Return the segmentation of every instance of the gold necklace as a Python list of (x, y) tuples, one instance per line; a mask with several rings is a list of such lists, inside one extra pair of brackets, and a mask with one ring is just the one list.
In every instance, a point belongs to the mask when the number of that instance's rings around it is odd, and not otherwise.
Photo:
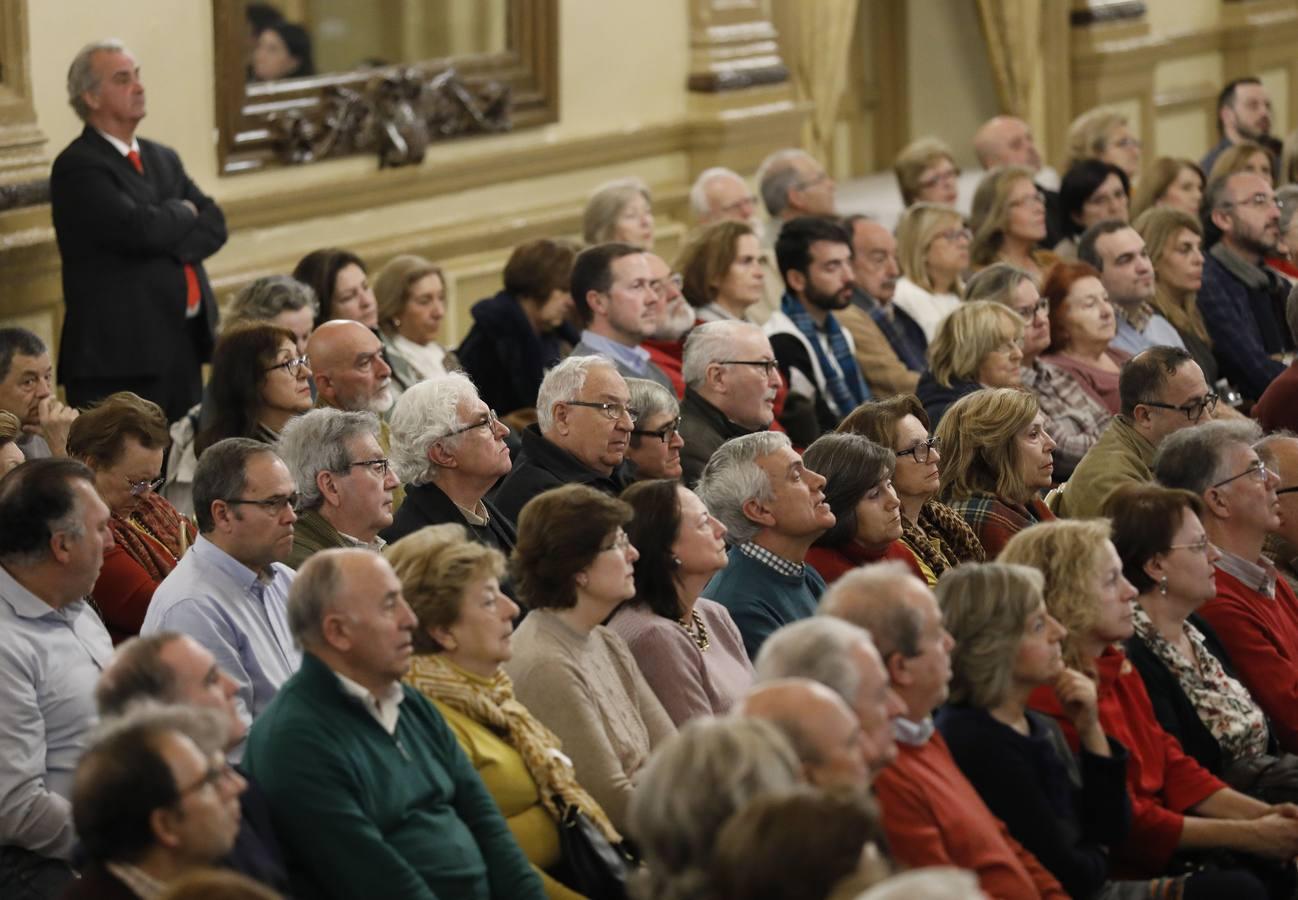
[[(701, 653), (707, 651), (710, 646), (710, 638), (705, 623), (697, 611), (692, 611), (689, 622), (684, 618), (678, 621), (678, 625), (692, 638)], [(689, 626), (692, 621), (693, 629)]]

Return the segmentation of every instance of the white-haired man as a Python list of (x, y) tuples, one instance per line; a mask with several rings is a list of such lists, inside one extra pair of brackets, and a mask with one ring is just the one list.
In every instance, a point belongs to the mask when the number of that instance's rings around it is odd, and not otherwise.
[(689, 195), (691, 211), (701, 227), (723, 221), (737, 221), (754, 226), (761, 224), (757, 214), (758, 200), (742, 177), (736, 172), (726, 167), (711, 167), (700, 173), (691, 188)]

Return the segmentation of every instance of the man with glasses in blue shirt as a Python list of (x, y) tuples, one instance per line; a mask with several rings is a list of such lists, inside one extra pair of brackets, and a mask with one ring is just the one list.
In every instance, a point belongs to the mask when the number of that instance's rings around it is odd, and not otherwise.
[(311, 554), (332, 547), (359, 547), (380, 550), (385, 543), (378, 533), (393, 522), (393, 492), (399, 483), (378, 440), (379, 420), (373, 413), (315, 409), (287, 423), (276, 449), (299, 487), (298, 519), (294, 528), (293, 551), (284, 562), (296, 571)]
[(287, 467), (268, 445), (251, 439), (229, 438), (210, 446), (198, 461), (193, 483), (193, 501), (200, 534), (192, 548), (158, 586), (141, 629), (142, 636), (169, 630), (189, 635), (212, 654), (217, 664), (239, 684), (235, 700), (242, 720), (249, 724), (270, 702), (281, 685), (297, 670), (302, 657), (290, 634), (286, 616), (288, 592), (295, 573), (283, 561), (292, 553), (298, 489)]

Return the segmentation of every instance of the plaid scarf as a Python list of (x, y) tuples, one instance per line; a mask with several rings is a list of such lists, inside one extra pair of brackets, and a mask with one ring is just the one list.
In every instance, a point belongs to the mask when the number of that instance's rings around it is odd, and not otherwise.
[(984, 550), (975, 533), (959, 514), (947, 506), (934, 500), (928, 500), (921, 508), (918, 522), (912, 523), (903, 517), (903, 532), (901, 540), (919, 560), (930, 568), (937, 578), (946, 570), (964, 562), (983, 562), (985, 558)]
[(109, 524), (115, 543), (122, 547), (131, 558), (141, 566), (153, 581), (160, 582), (168, 575), (197, 536), (196, 528), (162, 497), (154, 492), (142, 494), (136, 507), (127, 519), (115, 515), (110, 518)]
[(827, 314), (824, 330), (836, 362), (832, 366), (823, 349), (815, 323), (800, 302), (786, 291), (781, 302), (781, 311), (789, 318), (811, 346), (825, 380), (826, 401), (841, 418), (872, 397), (841, 327), (832, 314)]

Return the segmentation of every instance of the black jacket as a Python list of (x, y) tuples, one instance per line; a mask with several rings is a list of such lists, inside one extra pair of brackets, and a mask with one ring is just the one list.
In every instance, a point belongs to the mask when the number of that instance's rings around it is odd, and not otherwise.
[[(81, 378), (124, 377), (156, 377), (168, 373), (172, 345), (192, 339), (185, 314), (186, 284), (184, 263), (193, 265), (201, 288), (205, 336), (198, 349), (200, 360), (210, 359), (218, 313), (216, 301), (202, 263), (227, 241), (226, 223), (221, 209), (189, 179), (176, 152), (162, 145), (139, 138), (143, 175), (94, 129), (88, 126), (54, 161), (50, 182), (52, 215), (62, 262), (62, 283), (66, 309), (58, 358), (59, 382)], [(199, 210), (196, 217), (184, 203), (187, 199)]]
[(970, 381), (954, 381), (948, 388), (937, 383), (930, 371), (926, 370), (921, 376), (916, 389), (916, 395), (928, 415), (932, 428), (936, 428), (939, 422), (949, 407), (962, 397), (981, 389), (983, 385)]
[(539, 386), (547, 369), (554, 366), (563, 356), (563, 338), (568, 337), (569, 345), (576, 342), (563, 328), (537, 335), (517, 299), (509, 293), (502, 291), (493, 297), (479, 301), (471, 309), (473, 325), (457, 351), (460, 365), (473, 381), (482, 400), (502, 416), (517, 410), (535, 407)]
[(626, 463), (617, 466), (610, 475), (605, 476), (589, 468), (574, 456), (542, 436), (537, 425), (533, 424), (522, 431), (522, 449), (511, 472), (497, 488), (492, 498), (497, 509), (512, 523), (517, 524), (519, 514), (528, 501), (547, 490), (567, 484), (585, 484), (616, 497), (632, 481)]
[(709, 458), (725, 441), (753, 432), (729, 420), (722, 411), (706, 400), (691, 388), (687, 387), (681, 406), (681, 420), (680, 433), (685, 445), (681, 449), (682, 483), (692, 486), (697, 482)]
[(469, 524), (455, 504), (434, 482), (417, 485), (406, 485), (405, 500), (397, 511), (393, 523), (381, 532), (383, 540), (392, 543), (426, 526), (450, 523), (463, 525), (471, 539), (479, 543), (494, 547), (507, 556), (512, 552), (516, 539), (516, 533), (513, 526), (490, 501), (483, 500), (489, 516), (488, 524), (484, 526)]

